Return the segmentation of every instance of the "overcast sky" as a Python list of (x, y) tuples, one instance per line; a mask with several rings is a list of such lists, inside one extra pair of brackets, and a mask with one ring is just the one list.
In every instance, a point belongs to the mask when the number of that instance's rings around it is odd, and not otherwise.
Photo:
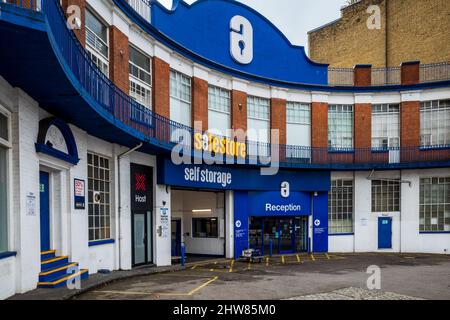
[[(287, 37), (293, 44), (307, 46), (307, 32), (334, 20), (340, 17), (340, 9), (346, 2), (346, 0), (237, 0), (254, 8), (274, 23)], [(170, 8), (172, 0), (158, 0)], [(186, 0), (187, 3), (192, 3), (196, 0)]]

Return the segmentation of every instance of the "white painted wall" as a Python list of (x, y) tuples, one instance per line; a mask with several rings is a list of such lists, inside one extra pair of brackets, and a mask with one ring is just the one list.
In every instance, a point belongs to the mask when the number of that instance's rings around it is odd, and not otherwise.
[[(186, 253), (212, 255), (225, 255), (224, 248), (225, 238), (220, 236), (220, 224), (224, 223), (223, 227), (225, 227), (224, 212), (224, 193), (219, 193), (209, 192), (172, 190), (172, 219), (178, 218), (182, 220), (182, 241), (184, 241), (186, 246)], [(192, 218), (213, 217), (218, 218), (219, 224), (219, 238), (196, 238), (192, 236)], [(212, 209), (212, 213), (192, 213), (192, 209)]]
[(16, 293), (16, 282), (15, 284), (16, 277), (16, 257), (10, 257), (5, 259), (0, 260), (0, 300), (8, 298)]

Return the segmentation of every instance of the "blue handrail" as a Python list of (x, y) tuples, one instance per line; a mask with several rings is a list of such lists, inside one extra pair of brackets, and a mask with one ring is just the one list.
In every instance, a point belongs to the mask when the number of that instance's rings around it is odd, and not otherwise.
[[(191, 155), (199, 155), (192, 148), (193, 143), (191, 139), (186, 140), (186, 137), (192, 137), (197, 131), (192, 128), (173, 121), (155, 113), (139, 103), (120, 89), (106, 76), (99, 70), (77, 38), (74, 32), (67, 28), (65, 17), (58, 0), (7, 0), (11, 4), (26, 9), (37, 10), (40, 1), (47, 21), (49, 34), (53, 38), (55, 46), (63, 60), (63, 67), (71, 73), (85, 93), (99, 106), (99, 112), (114, 123), (118, 122), (133, 129), (137, 136), (146, 142), (157, 141), (169, 150), (176, 144), (180, 142), (191, 149)], [(280, 165), (289, 166), (301, 164), (322, 166), (356, 164), (388, 164), (450, 161), (450, 145), (441, 145), (436, 148), (418, 146), (395, 148), (343, 148), (309, 147), (290, 145), (281, 145), (250, 141), (246, 140), (247, 157), (241, 160), (246, 164), (266, 165), (259, 157), (254, 163), (253, 155), (274, 156), (273, 151), (277, 152)]]

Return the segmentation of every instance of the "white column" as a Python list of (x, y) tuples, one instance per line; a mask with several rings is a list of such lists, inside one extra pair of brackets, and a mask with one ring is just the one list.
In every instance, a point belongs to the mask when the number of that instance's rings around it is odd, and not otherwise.
[(230, 259), (234, 257), (234, 191), (226, 191), (225, 194), (225, 224), (226, 226), (225, 239), (226, 253), (225, 251), (226, 258), (230, 258)]
[[(154, 263), (158, 266), (167, 266), (171, 265), (171, 196), (170, 187), (163, 185), (155, 185), (155, 199), (154, 204), (153, 219), (154, 223), (153, 230), (153, 247)], [(158, 230), (161, 226), (161, 209), (167, 209), (168, 218), (168, 229), (166, 234), (159, 234)]]

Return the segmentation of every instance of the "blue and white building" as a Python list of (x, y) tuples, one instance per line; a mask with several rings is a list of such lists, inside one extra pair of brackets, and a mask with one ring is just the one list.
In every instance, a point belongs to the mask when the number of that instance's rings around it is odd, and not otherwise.
[[(191, 5), (176, 0), (170, 11), (155, 1), (141, 0), (38, 0), (18, 1), (0, 0), (0, 299), (42, 287), (62, 286), (73, 276), (85, 277), (100, 270), (127, 270), (140, 265), (168, 266), (180, 253), (183, 242), (188, 255), (205, 255), (238, 258), (244, 249), (257, 248), (275, 254), (306, 252), (416, 252), (449, 254), (450, 246), (450, 74), (440, 71), (433, 80), (420, 78), (420, 62), (405, 62), (398, 71), (398, 84), (381, 85), (358, 82), (360, 73), (371, 72), (371, 66), (359, 65), (350, 74), (353, 85), (336, 85), (329, 82), (332, 70), (307, 58), (303, 47), (295, 46), (269, 21), (253, 9), (231, 0), (200, 0)], [(177, 165), (172, 151), (178, 145), (185, 162)], [(231, 129), (249, 133), (235, 137)], [(225, 164), (210, 163), (212, 159), (227, 160)]]

